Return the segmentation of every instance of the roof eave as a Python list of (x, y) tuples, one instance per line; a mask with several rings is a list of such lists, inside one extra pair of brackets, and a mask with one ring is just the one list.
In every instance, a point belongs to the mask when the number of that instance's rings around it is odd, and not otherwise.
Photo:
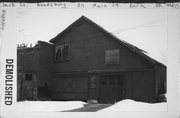
[(54, 43), (58, 38), (56, 37), (61, 37), (63, 34), (69, 30), (70, 30), (71, 27), (76, 23), (80, 21), (80, 19), (83, 19), (97, 28), (102, 31), (109, 36), (121, 43), (128, 48), (137, 54), (144, 58), (148, 61), (153, 64), (159, 64), (163, 66), (165, 66), (165, 65), (155, 60), (142, 52), (140, 52), (136, 50), (132, 47), (118, 38), (113, 35), (97, 24), (88, 18), (82, 15), (81, 17), (74, 22), (64, 30), (55, 37), (50, 40), (49, 42)]

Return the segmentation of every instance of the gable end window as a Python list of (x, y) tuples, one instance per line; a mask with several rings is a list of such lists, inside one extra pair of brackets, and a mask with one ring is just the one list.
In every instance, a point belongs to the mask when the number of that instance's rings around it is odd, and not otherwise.
[(105, 53), (105, 65), (119, 65), (119, 55), (120, 57), (119, 53), (119, 49), (113, 49), (111, 50), (106, 50)]
[(65, 45), (60, 45), (56, 46), (55, 51), (55, 61), (57, 62), (61, 62), (61, 63), (69, 61), (69, 55), (70, 45), (68, 44), (63, 44)]

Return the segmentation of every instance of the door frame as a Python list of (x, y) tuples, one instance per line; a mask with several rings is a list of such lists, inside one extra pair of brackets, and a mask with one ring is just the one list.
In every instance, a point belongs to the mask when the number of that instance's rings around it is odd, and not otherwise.
[[(107, 101), (107, 103), (116, 103), (114, 102), (120, 101), (126, 98), (126, 81), (125, 77), (126, 78), (124, 73), (110, 73), (106, 74), (99, 74), (99, 86), (98, 93), (99, 93), (97, 97), (99, 103), (100, 102)], [(110, 90), (113, 90), (114, 88), (115, 92), (113, 93), (115, 97), (115, 100), (112, 102), (110, 98), (110, 102), (108, 98), (108, 100), (101, 100), (103, 99), (102, 97), (104, 96), (101, 96), (102, 92), (102, 85), (100, 84), (102, 84), (101, 80), (102, 82), (101, 76), (120, 76), (123, 81), (123, 88), (122, 92), (123, 92), (122, 98), (121, 100), (117, 100), (119, 99), (117, 95), (119, 90), (117, 89), (119, 89), (118, 86), (119, 88), (118, 83), (118, 78), (114, 77), (116, 78), (112, 78), (116, 81), (115, 82), (113, 89)], [(110, 84), (110, 82), (111, 78), (107, 78), (106, 87), (107, 85), (107, 91), (111, 89), (109, 87), (113, 86), (108, 84)], [(108, 92), (106, 96), (108, 97), (112, 94), (109, 93)], [(105, 99), (107, 99), (106, 97)]]

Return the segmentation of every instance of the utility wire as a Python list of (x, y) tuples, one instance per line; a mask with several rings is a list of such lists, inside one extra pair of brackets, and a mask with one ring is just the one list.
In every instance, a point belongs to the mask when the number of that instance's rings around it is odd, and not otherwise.
[[(134, 30), (134, 29), (139, 29), (139, 28), (148, 28), (148, 27), (154, 27), (159, 25), (163, 25), (162, 22), (160, 22), (161, 19), (159, 19), (159, 21), (156, 20), (156, 21), (152, 21), (152, 22), (144, 23), (139, 25), (136, 25), (137, 26), (129, 27), (129, 28), (123, 28), (123, 29), (119, 29), (119, 30), (112, 31), (111, 33), (115, 33), (120, 31)], [(159, 22), (160, 22), (160, 23)]]

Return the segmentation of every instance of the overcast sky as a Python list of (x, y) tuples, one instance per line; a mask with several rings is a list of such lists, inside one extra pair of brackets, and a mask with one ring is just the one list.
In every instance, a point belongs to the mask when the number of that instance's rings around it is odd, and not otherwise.
[(25, 9), (17, 11), (17, 42), (18, 44), (22, 43), (35, 44), (38, 40), (47, 41), (54, 37), (63, 30), (76, 20), (83, 15), (87, 17), (108, 31), (119, 37), (122, 40), (124, 40), (148, 52), (148, 55), (161, 62), (166, 64), (167, 56), (167, 14), (165, 10), (142, 9)]

